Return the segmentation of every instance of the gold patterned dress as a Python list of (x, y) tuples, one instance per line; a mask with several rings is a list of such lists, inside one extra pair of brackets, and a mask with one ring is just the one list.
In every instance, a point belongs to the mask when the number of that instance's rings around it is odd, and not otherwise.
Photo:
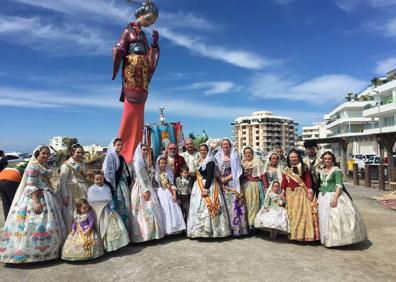
[(309, 172), (306, 168), (301, 174), (301, 166), (294, 168), (299, 170), (294, 172), (289, 168), (285, 168), (281, 185), (282, 189), (286, 191), (286, 201), (287, 203), (286, 208), (290, 225), (290, 234), (289, 236), (290, 240), (303, 241), (315, 241), (320, 239), (319, 228), (319, 222), (317, 210), (317, 203), (315, 198), (312, 202), (308, 199), (308, 190), (311, 186), (311, 177)]
[(91, 211), (85, 214), (78, 214), (77, 211), (74, 215), (74, 221), (72, 226), (72, 230), (69, 235), (63, 247), (62, 254), (62, 259), (72, 261), (86, 260), (96, 258), (102, 256), (104, 253), (102, 242), (100, 237), (94, 226), (95, 226), (94, 213)]

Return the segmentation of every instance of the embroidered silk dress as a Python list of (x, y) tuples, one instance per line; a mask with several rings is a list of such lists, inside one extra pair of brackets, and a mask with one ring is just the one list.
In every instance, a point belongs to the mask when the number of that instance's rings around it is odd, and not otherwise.
[(78, 214), (77, 211), (74, 215), (74, 220), (72, 226), (72, 230), (67, 239), (64, 245), (62, 252), (62, 259), (70, 261), (76, 261), (93, 259), (101, 256), (104, 254), (102, 242), (99, 234), (95, 229), (95, 222), (94, 213), (91, 211), (85, 214)]
[(165, 231), (165, 235), (169, 235), (177, 233), (182, 231), (186, 229), (183, 214), (180, 207), (177, 202), (173, 201), (172, 194), (168, 189), (176, 190), (176, 188), (173, 184), (173, 173), (170, 169), (166, 172), (159, 173), (159, 186), (157, 190), (157, 193), (162, 211), (164, 222)]
[[(153, 188), (151, 179), (149, 177), (149, 170), (146, 163), (141, 156), (140, 144), (136, 150), (133, 164), (135, 176), (135, 183), (133, 187), (131, 195), (132, 217), (132, 225), (133, 235), (131, 239), (132, 242), (141, 242), (163, 238), (165, 230), (164, 231), (165, 222), (164, 224), (160, 204), (156, 192)], [(144, 198), (144, 193), (149, 191), (151, 195), (147, 202)]]
[[(236, 190), (231, 186), (232, 182), (231, 181), (224, 185), (222, 191), (225, 201), (226, 205), (230, 222), (230, 224), (233, 236), (239, 236), (248, 234), (248, 227), (247, 223), (245, 206), (244, 201), (241, 194), (236, 192)], [(231, 175), (231, 161), (223, 161), (220, 170), (220, 177), (226, 177)]]
[(321, 183), (318, 201), (319, 207), (320, 237), (321, 243), (327, 247), (332, 247), (353, 244), (363, 241), (367, 238), (367, 234), (364, 222), (355, 205), (346, 193), (342, 190), (338, 200), (337, 206), (333, 209), (330, 205), (337, 188), (343, 189), (342, 176), (341, 170), (337, 167), (334, 167), (327, 173), (322, 169), (320, 173)]
[(132, 235), (132, 230), (131, 207), (131, 193), (130, 189), (131, 181), (131, 175), (123, 156), (119, 156), (120, 163), (120, 167), (116, 170), (116, 190), (113, 196), (114, 204), (114, 208), (121, 217), (127, 230), (130, 235)]
[(289, 223), (286, 210), (285, 210), (284, 206), (286, 202), (280, 198), (279, 194), (272, 191), (267, 191), (265, 201), (263, 206), (258, 213), (256, 217), (253, 225), (257, 228), (269, 229), (273, 229), (287, 233), (288, 233), (290, 229), (289, 227)]
[(265, 177), (264, 165), (261, 160), (256, 157), (251, 161), (244, 160), (242, 163), (244, 173), (243, 178), (241, 185), (245, 201), (246, 206), (246, 210), (249, 228), (252, 229), (254, 228), (254, 221), (258, 212), (264, 203), (265, 194), (264, 189), (269, 187), (268, 182), (266, 176)]
[[(187, 224), (187, 235), (189, 238), (210, 237), (226, 237), (231, 235), (230, 225), (224, 200), (221, 194), (220, 187), (215, 178), (215, 163), (213, 160), (208, 162), (205, 168), (200, 168), (191, 193), (190, 206)], [(209, 190), (209, 196), (202, 196), (202, 192), (203, 188)]]
[(66, 227), (69, 233), (71, 230), (71, 226), (73, 221), (73, 217), (75, 210), (75, 204), (78, 199), (87, 199), (87, 193), (89, 185), (86, 176), (87, 170), (85, 164), (82, 162), (77, 162), (71, 157), (66, 161), (62, 164), (61, 168), (60, 177), (60, 190), (62, 199), (69, 196), (69, 202), (67, 206), (63, 204), (63, 200), (61, 201), (62, 207), (62, 212)]
[(286, 201), (287, 203), (286, 208), (290, 225), (290, 234), (289, 236), (290, 240), (305, 241), (314, 241), (320, 239), (319, 230), (319, 223), (317, 213), (316, 201), (309, 201), (308, 196), (308, 190), (311, 186), (311, 178), (309, 170), (305, 169), (302, 175), (292, 172), (290, 168), (285, 168), (281, 185), (282, 189), (286, 191)]
[[(62, 246), (67, 235), (66, 230), (59, 205), (54, 191), (49, 180), (49, 175), (50, 171), (42, 166), (36, 161), (31, 161), (28, 165), (25, 171), (24, 176), (19, 187), (9, 214), (5, 223), (0, 243), (0, 261), (4, 263), (26, 263), (50, 260), (60, 258)], [(43, 208), (41, 214), (36, 214), (33, 209), (34, 205), (32, 195), (33, 192), (38, 192), (38, 198)]]
[(114, 210), (112, 197), (110, 189), (105, 183), (103, 186), (93, 185), (88, 189), (88, 200), (95, 213), (95, 217), (96, 227), (101, 237), (105, 251), (109, 252), (117, 250), (129, 244), (129, 235), (121, 218), (118, 213)]

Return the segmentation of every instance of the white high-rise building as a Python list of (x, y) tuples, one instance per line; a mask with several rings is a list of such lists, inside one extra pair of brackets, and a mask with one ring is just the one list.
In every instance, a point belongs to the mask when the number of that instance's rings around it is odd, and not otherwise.
[(330, 131), (326, 129), (326, 122), (318, 122), (320, 123), (315, 123), (311, 126), (307, 127), (302, 127), (302, 140), (305, 140), (323, 138), (327, 137), (327, 136), (330, 132)]
[(234, 128), (234, 135), (237, 149), (239, 153), (244, 147), (249, 146), (253, 147), (253, 149), (265, 152), (271, 151), (275, 145), (281, 145), (285, 149), (294, 146), (296, 140), (298, 123), (295, 123), (294, 120), (288, 117), (278, 116), (274, 116), (270, 111), (261, 111), (252, 113), (250, 116), (238, 117), (232, 125)]
[(65, 137), (60, 136), (56, 136), (49, 140), (49, 146), (56, 150), (57, 151), (62, 150), (67, 148), (65, 144), (63, 142), (63, 138)]

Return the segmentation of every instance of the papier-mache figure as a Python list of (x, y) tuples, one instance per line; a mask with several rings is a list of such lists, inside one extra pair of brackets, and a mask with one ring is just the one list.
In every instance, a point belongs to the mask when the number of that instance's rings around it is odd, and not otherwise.
[(134, 152), (138, 144), (142, 140), (144, 124), (144, 106), (147, 99), (149, 83), (156, 68), (159, 58), (160, 50), (158, 44), (159, 36), (158, 31), (153, 30), (151, 48), (149, 45), (145, 34), (141, 27), (147, 27), (155, 23), (159, 15), (159, 11), (156, 5), (151, 0), (145, 0), (135, 12), (136, 20), (126, 26), (121, 35), (120, 39), (113, 49), (113, 74), (112, 79), (115, 79), (122, 62), (122, 89), (120, 101), (124, 102), (124, 109), (118, 136), (119, 135), (124, 142), (124, 147), (122, 153), (127, 163), (131, 163)]

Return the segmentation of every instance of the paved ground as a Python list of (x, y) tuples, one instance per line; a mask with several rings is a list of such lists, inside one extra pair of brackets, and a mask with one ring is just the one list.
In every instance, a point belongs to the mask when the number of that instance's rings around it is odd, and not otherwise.
[(264, 232), (239, 239), (207, 240), (191, 240), (178, 236), (164, 239), (159, 241), (126, 247), (118, 252), (103, 257), (92, 262), (80, 263), (66, 263), (59, 260), (50, 262), (18, 266), (0, 266), (0, 281), (149, 281), (289, 281), (293, 280), (318, 281), (396, 281), (396, 212), (384, 208), (369, 197), (383, 193), (375, 189), (357, 188), (349, 188), (356, 204), (363, 215), (370, 238), (361, 244), (335, 249), (327, 249), (317, 244), (292, 243), (285, 238), (279, 238), (272, 242)]

